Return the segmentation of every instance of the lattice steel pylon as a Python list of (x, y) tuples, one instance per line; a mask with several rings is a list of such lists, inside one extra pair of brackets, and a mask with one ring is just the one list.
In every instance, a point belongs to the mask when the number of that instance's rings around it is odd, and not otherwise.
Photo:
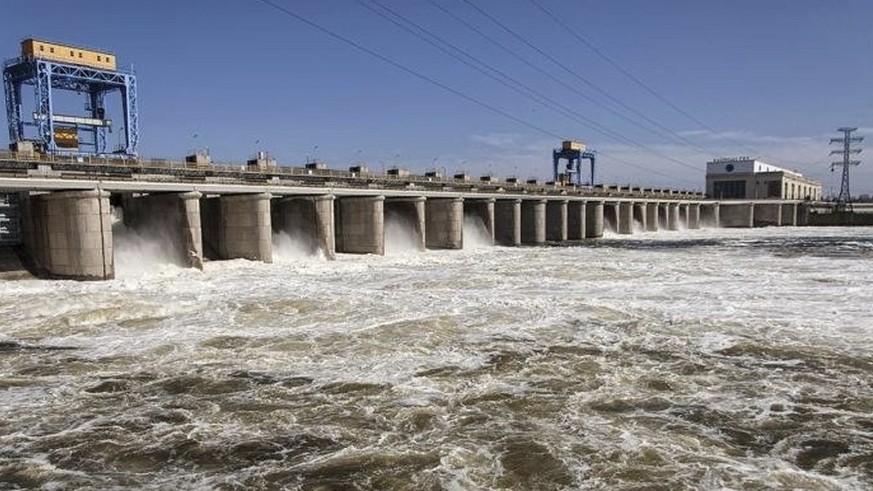
[(842, 166), (842, 174), (840, 191), (837, 200), (835, 211), (853, 211), (850, 190), (849, 167), (860, 165), (860, 160), (851, 160), (851, 155), (861, 154), (861, 148), (852, 148), (852, 143), (858, 143), (863, 141), (863, 137), (854, 137), (850, 135), (858, 129), (854, 127), (842, 127), (837, 130), (845, 134), (842, 138), (834, 138), (830, 139), (830, 143), (840, 143), (844, 146), (842, 150), (834, 150), (829, 153), (832, 155), (842, 155), (844, 159), (840, 162), (833, 162), (831, 165), (831, 171), (838, 166)]
[[(5, 62), (3, 72), (8, 126), (10, 142), (35, 141), (43, 152), (59, 154), (85, 155), (105, 155), (111, 153), (115, 155), (136, 157), (139, 135), (136, 77), (130, 72), (72, 64), (28, 56), (22, 56)], [(107, 148), (107, 133), (113, 124), (106, 114), (106, 96), (116, 91), (120, 93), (123, 122), (124, 141), (119, 148), (111, 151)], [(87, 113), (83, 116), (55, 114), (53, 93), (58, 89), (87, 95)], [(33, 86), (35, 100), (32, 121), (28, 121), (23, 115), (23, 89), (24, 84)], [(58, 144), (57, 137), (64, 128), (73, 131), (79, 141), (75, 149), (65, 148)], [(35, 135), (28, 135), (25, 130), (30, 127), (35, 128)], [(91, 135), (89, 139), (79, 138), (79, 135)]]

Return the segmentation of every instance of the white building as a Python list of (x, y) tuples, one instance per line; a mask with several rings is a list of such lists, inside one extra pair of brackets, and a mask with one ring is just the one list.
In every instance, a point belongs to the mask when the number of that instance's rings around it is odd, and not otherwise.
[(776, 199), (821, 200), (822, 184), (799, 173), (777, 167), (749, 157), (737, 157), (735, 158), (720, 158), (707, 163), (706, 182), (706, 195), (715, 199)]

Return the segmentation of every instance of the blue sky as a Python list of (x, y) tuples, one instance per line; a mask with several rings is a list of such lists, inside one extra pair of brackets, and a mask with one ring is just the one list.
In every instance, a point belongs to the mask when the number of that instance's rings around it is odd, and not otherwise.
[[(702, 189), (704, 163), (714, 156), (752, 155), (821, 180), (826, 191), (838, 192), (839, 176), (829, 171), (828, 140), (839, 126), (858, 126), (868, 139), (861, 166), (853, 169), (853, 194), (873, 192), (873, 2), (865, 0), (600, 1), (534, 0), (563, 21), (569, 32), (529, 0), (376, 0), (270, 0), (277, 4), (413, 72), (418, 76), (354, 47), (258, 0), (42, 1), (0, 1), (0, 51), (5, 59), (17, 56), (19, 40), (31, 36), (114, 51), (122, 65), (135, 67), (139, 85), (142, 156), (178, 159), (195, 147), (208, 147), (215, 161), (236, 162), (263, 148), (290, 166), (314, 156), (339, 169), (361, 160), (376, 170), (398, 165), (419, 173), (433, 168), (508, 176), (551, 178), (551, 150), (563, 138), (579, 138), (601, 153), (598, 181)], [(376, 14), (383, 6), (400, 15), (396, 22), (413, 30), (418, 26), (466, 54), (479, 72)], [(655, 97), (573, 36), (578, 34), (656, 93)], [(691, 119), (663, 102), (662, 98), (695, 119)], [(562, 104), (558, 111), (542, 98)]]

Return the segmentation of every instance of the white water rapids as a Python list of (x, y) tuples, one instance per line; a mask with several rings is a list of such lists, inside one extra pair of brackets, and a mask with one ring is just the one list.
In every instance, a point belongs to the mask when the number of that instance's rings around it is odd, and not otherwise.
[(0, 489), (539, 489), (864, 489), (873, 486), (873, 239), (869, 228), (783, 228), (665, 232), (609, 237), (583, 246), (502, 248), (469, 239), (465, 251), (416, 251), (401, 243), (384, 257), (339, 254), (337, 261), (303, 257), (289, 238), (277, 237), (277, 263), (263, 264), (239, 260), (207, 263), (203, 272), (171, 266), (145, 243), (116, 241), (119, 279), (106, 282), (0, 281)]

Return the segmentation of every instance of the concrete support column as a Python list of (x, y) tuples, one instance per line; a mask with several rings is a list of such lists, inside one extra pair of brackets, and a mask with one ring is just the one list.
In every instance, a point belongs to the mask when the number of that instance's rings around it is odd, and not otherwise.
[(546, 238), (548, 241), (563, 242), (567, 240), (568, 234), (568, 200), (548, 200), (546, 207)]
[(175, 250), (176, 261), (180, 264), (199, 269), (203, 268), (203, 250), (202, 227), (200, 208), (201, 192), (186, 192), (184, 193), (155, 193), (137, 197), (124, 196), (122, 200), (123, 215), (125, 225), (145, 235), (153, 236), (165, 242), (164, 246)]
[(274, 231), (288, 234), (307, 249), (310, 255), (322, 254), (328, 259), (336, 259), (334, 195), (315, 195), (313, 196), (298, 196), (286, 197), (275, 200), (272, 204), (273, 226)]
[(756, 203), (754, 206), (754, 214), (753, 223), (755, 227), (774, 226), (781, 226), (782, 222), (781, 218), (782, 204), (778, 202), (773, 203), (767, 202), (769, 203)]
[(658, 203), (646, 203), (646, 231), (658, 231), (659, 227), (659, 209), (660, 207)]
[(711, 202), (709, 203), (701, 204), (700, 213), (701, 211), (701, 222), (703, 226), (717, 228), (721, 226), (720, 221), (720, 205), (716, 202)]
[(796, 226), (797, 224), (798, 207), (797, 203), (783, 203), (781, 213), (781, 225), (786, 226)]
[(641, 231), (648, 231), (648, 215), (647, 217), (648, 207), (645, 202), (634, 202), (633, 205), (633, 218), (635, 223), (639, 223)]
[(700, 229), (700, 203), (692, 203), (688, 205), (688, 223), (687, 225), (688, 229)]
[(667, 230), (673, 231), (677, 231), (680, 227), (679, 216), (679, 207), (678, 203), (672, 202), (667, 204)]
[(581, 240), (586, 238), (586, 201), (570, 201), (568, 204), (567, 231), (567, 240)]
[(492, 245), (495, 241), (495, 198), (487, 198), (485, 199), (467, 199), (463, 201), (465, 221), (470, 220), (477, 228), (481, 224), (490, 240)]
[(586, 219), (585, 223), (586, 229), (586, 238), (599, 238), (603, 236), (604, 220), (604, 201), (589, 201), (586, 205)]
[(497, 199), (495, 205), (495, 242), (501, 245), (512, 246), (520, 245), (522, 241), (521, 199)]
[(633, 226), (634, 222), (633, 217), (633, 203), (629, 202), (620, 202), (617, 209), (618, 215), (617, 225), (618, 225), (617, 233), (625, 235), (629, 235), (633, 234)]
[(528, 199), (522, 201), (521, 207), (522, 223), (522, 243), (535, 245), (545, 243), (546, 239), (546, 199)]
[(36, 195), (23, 193), (21, 203), (22, 245), (37, 273), (51, 278), (85, 280), (102, 280), (111, 279), (115, 277), (112, 241), (111, 211), (108, 192), (95, 190), (82, 191), (62, 191)]
[(425, 203), (425, 229), (426, 235), (425, 246), (430, 249), (463, 249), (464, 213), (464, 200), (460, 198), (429, 198)]
[(268, 263), (272, 263), (272, 233), (270, 203), (271, 195), (267, 193), (254, 194), (226, 195), (220, 196), (220, 224), (218, 232), (218, 253), (222, 259), (233, 259), (238, 258), (261, 261)]
[(748, 202), (743, 203), (727, 202), (721, 202), (718, 209), (720, 226), (724, 227), (747, 228), (753, 227), (754, 223), (754, 214), (755, 204)]
[(338, 197), (335, 203), (335, 223), (336, 251), (342, 253), (371, 254), (384, 255), (384, 196), (349, 196), (347, 197)]
[(384, 208), (386, 219), (393, 218), (399, 220), (403, 227), (408, 229), (417, 249), (423, 251), (426, 249), (426, 214), (425, 207), (426, 197), (394, 197), (386, 198)]

